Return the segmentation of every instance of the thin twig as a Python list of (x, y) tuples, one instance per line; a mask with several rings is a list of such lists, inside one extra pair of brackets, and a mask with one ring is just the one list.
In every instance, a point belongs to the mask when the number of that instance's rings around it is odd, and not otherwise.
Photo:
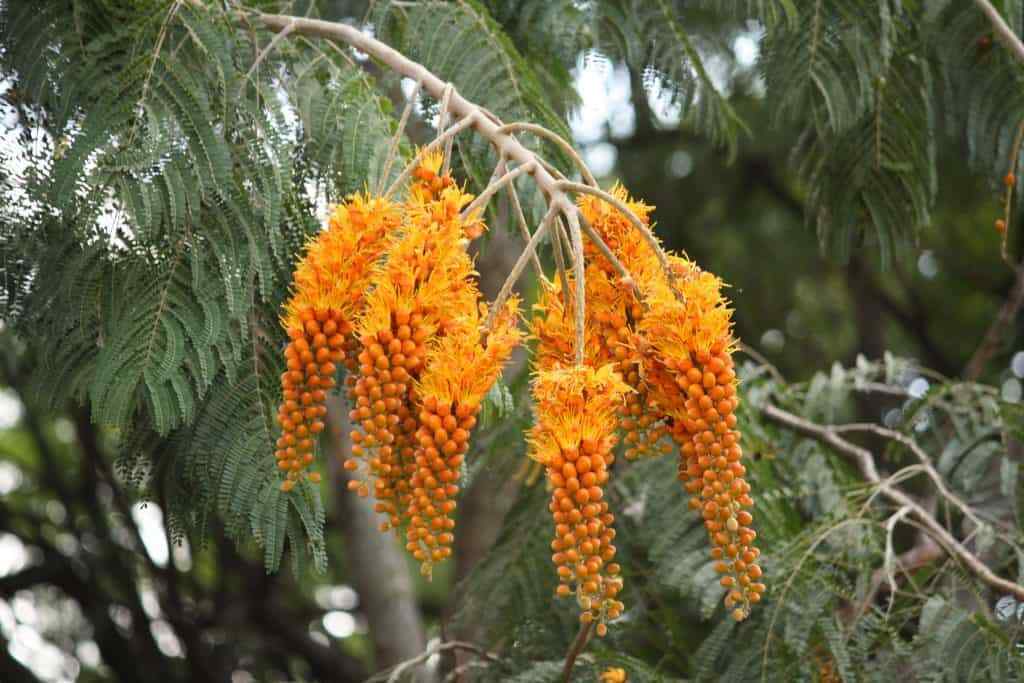
[(1010, 51), (1018, 61), (1024, 62), (1024, 44), (1021, 40), (1005, 21), (989, 0), (975, 0), (975, 2), (986, 16), (987, 16), (995, 31)]
[(565, 251), (563, 247), (564, 228), (559, 218), (556, 222), (552, 239), (553, 251), (557, 270), (561, 287), (561, 292), (564, 310), (568, 311), (571, 306), (571, 294), (568, 281), (567, 272), (567, 265), (565, 257)]
[(1017, 269), (1008, 254), (1008, 243), (1011, 221), (1012, 198), (1016, 184), (1016, 175), (1022, 141), (1024, 141), (1024, 119), (1019, 124), (1011, 149), (1009, 174), (1013, 177), (1015, 182), (1006, 184), (1006, 193), (1004, 205), (1004, 228), (1001, 235), (1000, 248), (1000, 255), (1004, 262), (1013, 269)]
[(579, 212), (578, 219), (582, 230), (595, 245), (602, 254), (612, 265), (622, 278), (624, 283), (629, 285), (632, 289), (637, 300), (641, 300), (641, 293), (637, 284), (631, 274), (611, 250), (607, 244), (591, 225), (584, 215)]
[[(514, 184), (506, 187), (508, 192), (520, 231), (525, 243), (529, 243), (531, 237), (528, 224), (516, 189)], [(531, 260), (538, 277), (544, 280), (544, 274), (542, 266), (535, 251), (531, 256)]]
[(463, 210), (462, 215), (464, 219), (485, 208), (491, 197), (507, 185), (513, 183), (517, 178), (525, 173), (532, 173), (537, 164), (531, 162), (530, 164), (522, 165), (506, 173), (496, 180), (492, 179), (484, 190)]
[(399, 176), (389, 187), (384, 196), (389, 196), (406, 181), (425, 155), (456, 135), (467, 127), (475, 125), (479, 121), (478, 114), (471, 113), (450, 127), (425, 146), (421, 148)]
[(830, 426), (836, 433), (857, 432), (867, 432), (899, 443), (906, 447), (919, 461), (924, 471), (933, 482), (940, 495), (951, 503), (977, 525), (991, 525), (991, 522), (981, 519), (967, 503), (954, 493), (949, 490), (941, 476), (931, 463), (931, 459), (914, 439), (900, 432), (872, 423), (846, 423), (848, 424)]
[(585, 267), (581, 228), (579, 220), (579, 214), (574, 204), (568, 211), (566, 216), (569, 225), (575, 258), (576, 292), (574, 309), (575, 313), (576, 343), (576, 364), (582, 367), (585, 359)]
[[(411, 60), (381, 41), (353, 26), (335, 22), (256, 12), (252, 15), (259, 19), (270, 31), (281, 31), (287, 23), (296, 22), (294, 32), (321, 37), (342, 42), (367, 54), (400, 75), (422, 82), (424, 91), (437, 99), (443, 96), (447, 83), (420, 64)], [(474, 116), (477, 133), (492, 143), (500, 154), (521, 165), (538, 159), (538, 155), (523, 145), (511, 135), (500, 131), (501, 124), (485, 109), (463, 97), (456, 89), (452, 89), (449, 110), (457, 117)], [(566, 191), (558, 186), (556, 177), (541, 163), (534, 176), (539, 189), (553, 202), (565, 196)]]
[(519, 256), (510, 273), (503, 284), (491, 307), (483, 329), (489, 332), (499, 311), (503, 308), (506, 301), (510, 295), (518, 279), (541, 240), (547, 232), (552, 221), (558, 210), (558, 206), (552, 204), (524, 249)]
[[(935, 542), (933, 538), (926, 533), (918, 533), (917, 541), (911, 548), (893, 557), (893, 565), (905, 574), (913, 570), (927, 565), (945, 555), (943, 548)], [(890, 589), (895, 592), (891, 582), (892, 577), (887, 576), (884, 568), (878, 568), (872, 575), (871, 583), (855, 613), (857, 618), (864, 614), (874, 602), (880, 588), (886, 579), (890, 579)]]
[(400, 678), (401, 674), (409, 669), (425, 662), (431, 657), (443, 651), (452, 650), (462, 650), (471, 652), (484, 659), (491, 662), (497, 662), (501, 661), (497, 655), (489, 652), (474, 644), (462, 641), (447, 641), (428, 648), (418, 656), (400, 663), (389, 671), (379, 673), (369, 678), (365, 683), (373, 683), (377, 681), (387, 681), (387, 683), (396, 683)]
[(773, 364), (759, 351), (750, 345), (743, 342), (738, 342), (737, 347), (740, 352), (744, 353), (752, 358), (763, 366), (768, 369), (769, 373), (781, 384), (785, 384), (786, 382), (784, 377), (774, 364)]
[(570, 647), (567, 653), (563, 670), (562, 683), (569, 683), (574, 665), (577, 658), (586, 646), (589, 640), (591, 630), (593, 626), (593, 621), (581, 625), (577, 635)]
[(963, 373), (965, 378), (970, 381), (975, 381), (981, 376), (986, 366), (998, 349), (1007, 329), (1016, 318), (1024, 302), (1024, 262), (1015, 269), (1015, 279), (1012, 289), (1000, 308), (996, 317), (990, 324), (981, 343), (971, 358)]
[(570, 143), (556, 133), (536, 124), (525, 122), (513, 122), (500, 127), (498, 131), (503, 132), (525, 131), (546, 139), (554, 143), (572, 159), (587, 184), (597, 188), (597, 182), (589, 168)]
[(244, 80), (250, 79), (253, 74), (261, 63), (278, 43), (290, 34), (294, 29), (293, 23), (284, 27), (280, 32), (276, 34), (258, 55), (247, 72)]
[(816, 424), (766, 402), (761, 408), (762, 413), (768, 418), (799, 433), (809, 436), (831, 447), (854, 462), (864, 479), (878, 488), (878, 492), (897, 505), (909, 507), (913, 516), (949, 554), (957, 558), (990, 587), (1024, 601), (1024, 587), (997, 575), (959, 541), (918, 502), (880, 477), (872, 453), (866, 449), (846, 440), (833, 427)]
[[(452, 83), (448, 82), (445, 87), (441, 103), (441, 110), (439, 116), (438, 131), (443, 130), (447, 125), (447, 120), (449, 116), (449, 109), (451, 97), (454, 87)], [(445, 145), (443, 157), (442, 175), (447, 175), (450, 169), (453, 142), (454, 137), (448, 139)]]
[(903, 506), (886, 521), (886, 545), (883, 564), (885, 575), (890, 587), (890, 598), (886, 613), (888, 615), (892, 608), (894, 602), (897, 589), (895, 577), (895, 569), (896, 557), (893, 545), (893, 537), (896, 526), (900, 520), (912, 511), (910, 507)]
[(422, 84), (418, 81), (414, 86), (402, 113), (397, 129), (391, 141), (382, 171), (378, 181), (377, 194), (381, 192), (389, 174), (396, 154), (420, 89)]

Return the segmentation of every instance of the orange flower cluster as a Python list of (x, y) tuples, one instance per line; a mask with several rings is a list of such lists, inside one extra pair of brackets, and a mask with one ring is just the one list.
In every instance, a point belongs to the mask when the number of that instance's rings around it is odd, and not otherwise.
[(517, 329), (518, 301), (512, 298), (497, 315), (493, 328), (482, 344), (482, 318), (470, 316), (457, 332), (446, 336), (428, 353), (426, 367), (416, 387), (420, 408), (413, 471), (410, 481), (412, 489), (408, 512), (407, 547), (416, 559), (420, 560), (425, 574), (429, 574), (432, 562), (442, 561), (450, 556), (455, 522), (452, 517), (464, 460), (483, 399), (513, 349), (521, 340), (521, 332)]
[(534, 379), (533, 390), (536, 401), (536, 422), (530, 435), (531, 456), (543, 464), (553, 490), (549, 508), (555, 522), (555, 534), (551, 546), (560, 582), (556, 595), (564, 598), (574, 594), (582, 611), (580, 617), (582, 624), (597, 622), (596, 631), (600, 637), (607, 633), (606, 621), (618, 618), (625, 607), (616, 598), (622, 587), (619, 565), (613, 562), (616, 550), (612, 542), (615, 536), (614, 517), (604, 499), (604, 489), (614, 457), (616, 410), (621, 406), (624, 395), (630, 390), (610, 363), (596, 370), (589, 366), (539, 370)]
[[(731, 330), (731, 311), (722, 293), (722, 282), (682, 256), (669, 255), (671, 282), (653, 250), (636, 232), (635, 226), (611, 204), (589, 194), (579, 201), (580, 212), (634, 278), (640, 297), (633, 291), (633, 282), (624, 282), (610, 261), (591, 245), (587, 247), (585, 363), (594, 368), (609, 364), (631, 390), (622, 394), (618, 425), (625, 438), (627, 459), (671, 451), (665, 437), (670, 436), (680, 447), (679, 478), (693, 496), (690, 507), (702, 510), (722, 584), (728, 590), (725, 601), (736, 620), (743, 620), (765, 591), (752, 524), (750, 488), (746, 482), (735, 412), (738, 402), (731, 352), (735, 344)], [(544, 286), (531, 323), (531, 333), (539, 342), (536, 364), (538, 374), (572, 362), (575, 340), (574, 320), (562, 301), (559, 285)], [(630, 199), (622, 187), (611, 191), (646, 225), (652, 208)], [(543, 402), (535, 383), (535, 401)]]
[[(636, 327), (646, 308), (637, 296), (632, 283), (624, 282), (613, 265), (591, 242), (586, 241), (584, 250), (586, 262), (587, 362), (595, 366), (611, 363), (633, 390), (620, 408), (618, 425), (627, 446), (624, 455), (629, 461), (646, 455), (659, 455), (671, 451), (671, 447), (664, 439), (668, 432), (665, 421), (643, 407), (649, 403), (648, 388), (644, 371), (644, 347)], [(616, 209), (598, 198), (586, 195), (579, 202), (581, 217), (597, 231), (626, 268), (636, 277), (658, 277), (660, 265), (649, 247), (636, 234), (634, 226)], [(543, 292), (535, 308), (539, 316), (532, 321), (534, 337), (556, 336), (560, 342), (556, 345), (541, 344), (537, 365), (570, 362), (574, 341), (574, 323), (560, 303), (560, 287), (556, 284)], [(645, 224), (649, 223), (650, 206), (630, 199), (622, 187), (617, 186), (611, 191)]]
[(481, 298), (466, 245), (484, 229), (478, 216), (462, 216), (462, 210), (473, 199), (454, 184), (448, 175), (440, 176), (441, 155), (427, 155), (415, 172), (409, 199), (401, 208), (401, 221), (367, 283), (366, 301), (353, 331), (359, 349), (349, 378), (350, 418), (354, 425), (352, 455), (344, 467), (363, 476), (349, 481), (349, 488), (366, 497), (372, 488), (378, 511), (388, 517), (381, 530), (405, 530), (407, 547), (429, 577), (433, 564), (451, 555), (453, 519), (462, 464), (482, 399), (520, 338), (517, 325), (518, 301), (508, 303), (483, 341)]
[(610, 667), (602, 672), (599, 677), (599, 683), (627, 683), (628, 679), (626, 671), (620, 667)]
[[(355, 317), (361, 312), (364, 294), (374, 265), (384, 248), (388, 234), (398, 226), (400, 217), (396, 207), (386, 200), (355, 195), (331, 213), (327, 229), (311, 240), (294, 273), (292, 298), (286, 303), (282, 324), (291, 340), (285, 350), (286, 371), (281, 378), (283, 399), (278, 412), (278, 422), (282, 430), (275, 453), (279, 468), (287, 473), (281, 489), (290, 490), (314, 461), (316, 437), (324, 428), (326, 392), (334, 387), (337, 363), (350, 361), (347, 351), (351, 352)], [(312, 473), (311, 479), (319, 482), (319, 474)]]
[(355, 194), (332, 212), (327, 230), (312, 239), (294, 273), (293, 292), (281, 320), (292, 342), (286, 347), (277, 460), (287, 473), (281, 489), (290, 491), (314, 461), (317, 434), (324, 429), (325, 401), (339, 363), (347, 368), (346, 386), (354, 425), (352, 455), (344, 464), (352, 472), (364, 470), (364, 479), (353, 478), (348, 486), (365, 497), (373, 487), (377, 511), (388, 515), (384, 530), (406, 526), (407, 547), (429, 576), (432, 564), (451, 555), (454, 503), (470, 436), (484, 397), (522, 336), (518, 329), (518, 300), (513, 299), (497, 314), (490, 330), (482, 328), (487, 311), (481, 300), (466, 245), (486, 228), (479, 216), (462, 216), (463, 209), (472, 199), (442, 169), (440, 152), (422, 154), (404, 204)]

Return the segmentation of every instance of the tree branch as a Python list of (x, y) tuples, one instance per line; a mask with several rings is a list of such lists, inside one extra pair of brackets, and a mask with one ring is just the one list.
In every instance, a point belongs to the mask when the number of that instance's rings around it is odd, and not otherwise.
[[(283, 15), (268, 14), (256, 12), (255, 16), (270, 30), (276, 32), (283, 31), (288, 25), (293, 25), (292, 32), (340, 41), (365, 53), (382, 62), (395, 72), (422, 84), (424, 91), (440, 101), (449, 85), (422, 65), (409, 59), (394, 49), (353, 26), (333, 22)], [(518, 141), (479, 106), (464, 97), (452, 87), (447, 110), (460, 119), (471, 118), (471, 124), (478, 133), (491, 142), (499, 153), (520, 165), (525, 165), (534, 162), (537, 166), (532, 173), (539, 188), (548, 198), (549, 202), (561, 206), (571, 204), (564, 190), (558, 187), (558, 181), (539, 161), (538, 156)]]
[(986, 366), (998, 349), (1007, 329), (1016, 318), (1024, 302), (1024, 263), (1016, 267), (1014, 284), (1009, 294), (1003, 303), (996, 317), (989, 326), (981, 343), (972, 356), (963, 372), (964, 378), (971, 382), (978, 379), (984, 371)]
[(417, 656), (400, 663), (387, 672), (382, 672), (368, 679), (365, 683), (373, 683), (377, 681), (387, 681), (387, 683), (397, 683), (404, 672), (411, 668), (424, 663), (431, 657), (444, 651), (453, 650), (461, 650), (470, 652), (489, 662), (499, 662), (500, 658), (495, 654), (488, 652), (482, 648), (471, 643), (460, 641), (447, 641), (428, 648)]
[(989, 0), (975, 0), (975, 2), (981, 10), (987, 17), (992, 25), (994, 30), (1007, 48), (1018, 61), (1024, 62), (1024, 44), (1005, 21)]
[(865, 480), (877, 487), (879, 493), (897, 505), (908, 508), (910, 513), (944, 550), (958, 559), (989, 586), (1005, 594), (1010, 594), (1024, 601), (1024, 587), (998, 576), (975, 555), (961, 543), (918, 502), (880, 477), (872, 453), (866, 449), (844, 439), (837, 428), (812, 422), (765, 402), (761, 407), (762, 413), (769, 419), (830, 446), (853, 462)]

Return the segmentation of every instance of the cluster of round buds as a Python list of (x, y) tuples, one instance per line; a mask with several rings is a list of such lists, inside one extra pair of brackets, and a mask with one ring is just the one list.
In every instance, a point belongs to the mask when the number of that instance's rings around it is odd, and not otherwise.
[(617, 597), (622, 588), (619, 565), (615, 563), (614, 517), (603, 497), (613, 459), (615, 414), (629, 388), (609, 364), (597, 370), (587, 366), (538, 371), (532, 386), (536, 409), (536, 423), (531, 433), (531, 456), (544, 464), (552, 491), (549, 507), (556, 531), (550, 547), (560, 583), (556, 592), (559, 597), (575, 596), (581, 610), (580, 621), (585, 624), (596, 622), (596, 632), (600, 637), (607, 633), (606, 622), (621, 616), (624, 607)]
[(455, 523), (453, 518), (463, 465), (484, 396), (496, 380), (513, 349), (523, 337), (517, 327), (519, 304), (517, 297), (512, 297), (498, 313), (485, 339), (480, 314), (468, 315), (433, 347), (428, 355), (425, 369), (416, 387), (419, 404), (419, 422), (411, 481), (411, 499), (408, 506), (407, 550), (421, 563), (422, 574), (430, 577), (433, 564), (450, 557)]
[[(396, 310), (390, 317), (390, 325), (371, 334), (365, 334), (361, 340), (363, 351), (358, 355), (359, 375), (350, 391), (355, 400), (350, 415), (351, 421), (362, 429), (351, 433), (353, 457), (365, 458), (375, 479), (374, 490), (377, 511), (386, 514), (390, 521), (381, 530), (399, 526), (402, 500), (408, 498), (409, 490), (404, 470), (413, 453), (413, 435), (418, 425), (411, 409), (414, 374), (421, 370), (426, 353), (425, 343), (432, 331), (423, 324), (423, 313), (418, 310)], [(363, 497), (369, 494), (367, 483), (353, 479), (347, 486)], [(358, 460), (347, 459), (344, 466), (351, 471), (358, 469)]]
[(412, 173), (413, 182), (410, 187), (410, 197), (412, 201), (425, 202), (431, 201), (440, 196), (443, 190), (456, 184), (450, 174), (443, 174), (442, 170), (444, 158), (440, 150), (422, 153), (418, 164)]
[[(722, 282), (683, 257), (669, 255), (670, 280), (651, 248), (634, 234), (632, 223), (612, 205), (588, 195), (580, 199), (580, 211), (633, 276), (642, 298), (636, 299), (631, 287), (623, 287), (611, 263), (593, 247), (588, 254), (592, 264), (587, 270), (588, 323), (596, 327), (602, 352), (587, 352), (608, 360), (635, 391), (626, 397), (619, 425), (625, 433), (627, 459), (663, 452), (670, 447), (662, 439), (669, 431), (680, 447), (680, 477), (694, 497), (690, 505), (702, 511), (713, 547), (712, 554), (727, 593), (725, 603), (737, 620), (747, 617), (751, 604), (759, 601), (764, 590), (752, 523), (750, 489), (745, 480), (735, 414), (738, 400), (731, 356), (731, 312), (721, 292)], [(648, 226), (651, 207), (630, 199), (623, 187), (617, 186), (611, 192)]]
[(726, 604), (737, 621), (747, 618), (751, 603), (759, 602), (766, 586), (759, 581), (763, 572), (757, 562), (760, 552), (753, 544), (757, 533), (751, 528), (752, 516), (747, 509), (753, 506), (749, 485), (744, 478), (746, 470), (741, 461), (740, 433), (736, 429), (735, 410), (738, 404), (732, 359), (723, 347), (707, 352), (696, 352), (694, 360), (682, 359), (675, 364), (678, 385), (687, 398), (685, 402), (686, 417), (678, 422), (673, 434), (679, 443), (681, 456), (680, 473), (687, 491), (693, 494), (689, 506), (701, 512), (713, 546), (712, 551), (716, 571), (722, 574), (721, 585), (728, 590)]
[(415, 470), (411, 479), (412, 491), (408, 511), (410, 520), (407, 532), (407, 550), (418, 560), (425, 575), (430, 575), (432, 563), (442, 561), (451, 555), (455, 522), (451, 515), (455, 511), (462, 466), (469, 447), (469, 435), (476, 424), (480, 405), (443, 403), (432, 396), (423, 400), (419, 417), (420, 426), (416, 435)]
[[(644, 315), (644, 306), (636, 296), (632, 282), (624, 283), (612, 263), (588, 241), (586, 251), (591, 260), (587, 270), (586, 291), (588, 306), (600, 335), (605, 358), (615, 364), (616, 369), (634, 392), (628, 395), (620, 415), (619, 425), (626, 447), (623, 455), (631, 461), (644, 456), (657, 456), (671, 451), (672, 447), (665, 439), (668, 429), (663, 417), (648, 407), (650, 402), (644, 370), (645, 343), (635, 328)], [(579, 206), (581, 213), (631, 273), (642, 276), (657, 271), (657, 259), (648, 246), (638, 239), (629, 220), (613, 207), (596, 197), (586, 195), (580, 198)], [(625, 203), (642, 222), (649, 224), (650, 206), (630, 198), (622, 185), (615, 185), (611, 193)]]
[[(623, 405), (619, 412), (619, 427), (626, 445), (624, 456), (630, 461), (646, 456), (657, 456), (671, 451), (673, 447), (663, 439), (668, 433), (666, 422), (654, 411), (648, 409), (649, 398), (646, 379), (641, 376), (644, 371), (642, 355), (636, 344), (641, 341), (626, 316), (619, 312), (607, 313), (598, 309), (595, 315), (599, 329), (603, 331), (605, 347), (609, 350), (614, 368), (634, 391), (626, 395)], [(633, 304), (631, 314), (632, 320), (638, 320), (642, 315), (639, 304)]]
[[(301, 315), (302, 327), (288, 330), (291, 341), (285, 349), (286, 370), (282, 376), (283, 400), (279, 408), (278, 421), (283, 433), (277, 442), (276, 457), (279, 468), (287, 473), (281, 489), (288, 492), (301, 477), (304, 471), (314, 460), (315, 439), (324, 428), (326, 392), (334, 387), (337, 365), (344, 357), (344, 335), (348, 324), (336, 310), (306, 310)], [(309, 478), (314, 482), (320, 481), (320, 473), (312, 473)]]
[(649, 376), (658, 403), (672, 420), (672, 434), (680, 449), (679, 478), (692, 496), (689, 506), (701, 512), (712, 544), (712, 556), (723, 587), (727, 589), (725, 603), (737, 621), (747, 618), (752, 603), (759, 602), (766, 586), (758, 580), (763, 576), (749, 510), (753, 505), (744, 465), (735, 412), (739, 402), (731, 351), (733, 343), (728, 312), (719, 280), (689, 264), (674, 263), (682, 296), (678, 299), (665, 282), (648, 287), (650, 308), (640, 328), (652, 341), (656, 361), (650, 365)]
[[(465, 249), (464, 222), (459, 211), (472, 198), (455, 187), (446, 187), (437, 198), (406, 205), (402, 235), (388, 247), (386, 258), (373, 276), (364, 311), (356, 327), (360, 343), (358, 377), (351, 383), (352, 421), (359, 429), (352, 434), (352, 457), (345, 462), (345, 468), (355, 473), (365, 463), (364, 477), (351, 479), (349, 487), (361, 495), (369, 495), (371, 481), (377, 510), (388, 517), (381, 530), (396, 530), (409, 521), (422, 502), (414, 478), (419, 471), (416, 460), (421, 402), (415, 386), (425, 369), (428, 347), (466, 326), (463, 318), (474, 313), (480, 296), (472, 277), (472, 263)], [(441, 501), (434, 509), (454, 510), (454, 501)], [(433, 553), (426, 553), (421, 560), (433, 559)]]
[[(352, 346), (353, 319), (362, 304), (363, 296), (375, 263), (386, 245), (388, 233), (398, 227), (399, 215), (395, 206), (384, 199), (353, 195), (331, 212), (327, 229), (310, 240), (305, 254), (295, 269), (292, 295), (285, 305), (282, 324), (290, 340), (285, 350), (286, 371), (282, 374), (282, 400), (278, 412), (278, 422), (282, 430), (275, 453), (278, 467), (287, 474), (280, 488), (290, 491), (314, 461), (317, 436), (324, 428), (326, 394), (335, 386), (335, 375), (338, 364), (349, 361), (348, 353)], [(313, 473), (309, 478), (319, 482), (319, 474)]]

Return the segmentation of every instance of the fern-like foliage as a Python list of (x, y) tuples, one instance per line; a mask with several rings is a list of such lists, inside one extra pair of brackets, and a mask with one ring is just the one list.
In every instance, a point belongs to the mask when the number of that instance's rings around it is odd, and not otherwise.
[(565, 72), (574, 67), (581, 54), (592, 55), (615, 62), (623, 62), (638, 73), (647, 92), (679, 107), (683, 125), (707, 136), (733, 153), (745, 126), (719, 85), (713, 80), (705, 63), (709, 56), (725, 56), (721, 46), (699, 38), (692, 28), (703, 24), (706, 18), (684, 3), (662, 0), (639, 2), (632, 0), (599, 0), (584, 3), (567, 1), (547, 2), (523, 0), (516, 2), (492, 2), (488, 4), (494, 14), (533, 60), (548, 63), (557, 58)]
[[(258, 66), (254, 60), (270, 39), (264, 32), (241, 31), (233, 17), (192, 3), (69, 1), (44, 4), (12, 3), (3, 5), (3, 70), (14, 79), (18, 111), (44, 145), (30, 173), (20, 180), (22, 205), (4, 207), (2, 250), (6, 264), (2, 316), (34, 343), (36, 390), (59, 407), (67, 400), (89, 402), (93, 418), (122, 437), (121, 472), (145, 494), (166, 502), (175, 534), (193, 532), (216, 516), (237, 539), (255, 539), (264, 549), (268, 568), (276, 568), (288, 543), (297, 562), (311, 553), (317, 564), (323, 564), (323, 510), (318, 493), (307, 486), (281, 494), (272, 446), (276, 436), (266, 416), (276, 401), (274, 350), (284, 341), (276, 321), (294, 262), (307, 236), (319, 228), (313, 211), (319, 197), (333, 201), (378, 179), (395, 125), (390, 109), (351, 52), (296, 40), (278, 45)], [(399, 148), (399, 169), (408, 148)]]

